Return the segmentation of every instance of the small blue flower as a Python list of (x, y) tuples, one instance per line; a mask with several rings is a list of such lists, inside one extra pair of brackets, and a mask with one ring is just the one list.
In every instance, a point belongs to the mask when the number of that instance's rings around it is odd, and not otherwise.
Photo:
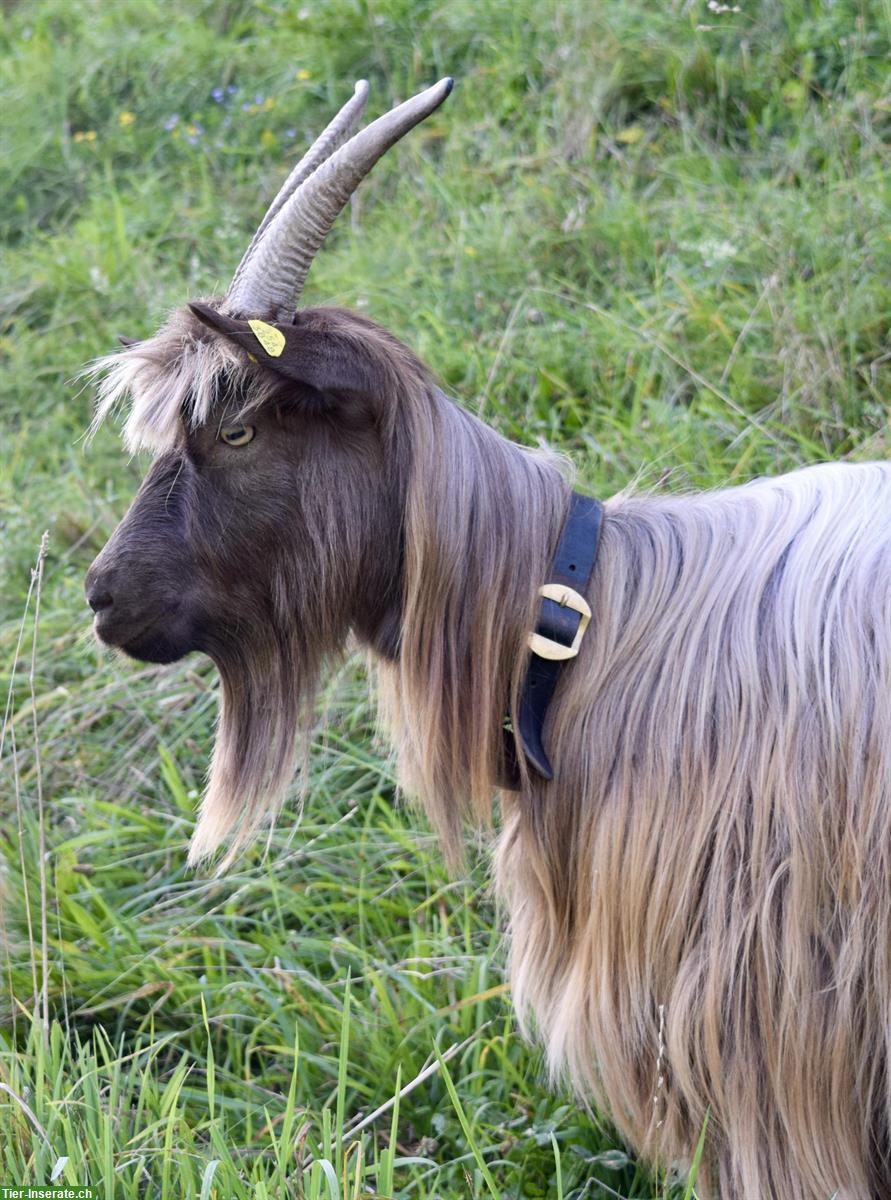
[(179, 114), (173, 113), (164, 124), (164, 129), (169, 132), (175, 128), (179, 121)]
[(288, 128), (285, 132), (287, 137), (290, 139), (296, 138), (296, 129), (292, 128)]
[(231, 95), (237, 91), (237, 85), (231, 84), (226, 87), (226, 92)]
[(215, 87), (210, 94), (216, 103), (222, 103), (225, 94), (223, 89), (219, 87)]
[(256, 93), (254, 100), (255, 105), (259, 105), (263, 103), (265, 97), (260, 93)]

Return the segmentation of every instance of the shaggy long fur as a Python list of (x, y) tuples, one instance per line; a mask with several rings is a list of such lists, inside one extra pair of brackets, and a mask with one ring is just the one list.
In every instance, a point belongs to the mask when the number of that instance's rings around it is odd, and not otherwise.
[[(547, 735), (559, 779), (521, 798), (503, 797), (505, 828), (497, 853), (497, 880), (511, 919), (513, 994), (520, 1014), (543, 1034), (551, 1070), (606, 1105), (631, 1142), (652, 1158), (687, 1158), (708, 1112), (707, 1171), (725, 1200), (777, 1197), (783, 1200), (878, 1200), (891, 1194), (891, 1095), (888, 1076), (891, 1002), (891, 467), (827, 465), (731, 491), (679, 498), (616, 497), (608, 506), (590, 600), (596, 615), (576, 667), (567, 674)], [(665, 1053), (658, 1067), (660, 1007), (664, 1007)]]
[[(617, 496), (608, 503), (590, 597), (594, 620), (553, 702), (545, 740), (557, 774), (552, 784), (525, 777), (521, 793), (501, 793), (503, 827), (496, 853), (496, 882), (510, 918), (513, 994), (522, 1019), (544, 1040), (552, 1073), (607, 1107), (631, 1144), (652, 1159), (688, 1161), (709, 1115), (700, 1193), (730, 1200), (878, 1200), (891, 1194), (891, 703), (891, 466), (827, 465), (729, 491), (682, 497)], [(569, 488), (555, 459), (512, 446), (443, 397), (409, 353), (365, 322), (341, 316), (357, 347), (377, 363), (389, 384), (381, 396), (382, 485), (398, 499), (401, 516), (380, 555), (397, 553), (402, 577), (394, 645), (374, 644), (383, 703), (406, 789), (420, 800), (454, 858), (464, 817), (488, 822), (506, 702), (515, 703), (526, 660), (525, 637), (566, 509)], [(246, 734), (224, 717), (213, 774), (195, 845), (205, 855), (233, 828), (249, 831), (280, 793), (261, 749), (262, 714)], [(163, 351), (137, 347), (119, 358), (105, 393), (106, 408), (127, 387), (137, 390), (129, 428), (130, 444), (151, 443), (179, 419), (190, 341), (208, 339), (188, 328)], [(268, 383), (228, 350), (201, 349), (194, 363), (237, 365), (249, 404)], [(321, 656), (336, 652), (347, 630), (327, 626), (301, 694), (311, 691)], [(339, 537), (334, 509), (319, 512), (317, 537)], [(279, 609), (284, 633), (298, 575), (291, 570)], [(296, 659), (282, 651), (275, 696), (288, 684)], [(209, 365), (201, 420), (215, 419)], [(340, 549), (335, 575), (346, 588), (351, 552)], [(257, 681), (269, 666), (237, 668)]]

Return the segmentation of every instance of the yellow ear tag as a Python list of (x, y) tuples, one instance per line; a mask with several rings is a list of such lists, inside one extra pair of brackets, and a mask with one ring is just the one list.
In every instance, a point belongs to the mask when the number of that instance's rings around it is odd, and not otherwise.
[(260, 320), (249, 320), (248, 324), (264, 351), (271, 357), (280, 357), (286, 345), (286, 339), (282, 332), (274, 327)]

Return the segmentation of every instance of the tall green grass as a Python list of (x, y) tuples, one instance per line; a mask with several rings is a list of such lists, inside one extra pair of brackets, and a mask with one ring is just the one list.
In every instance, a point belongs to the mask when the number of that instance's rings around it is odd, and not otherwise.
[[(330, 682), (302, 819), (291, 806), (272, 836), (223, 881), (185, 872), (184, 856), (212, 740), (217, 682), (201, 658), (163, 669), (127, 663), (92, 643), (81, 577), (128, 502), (145, 464), (124, 458), (112, 427), (84, 447), (91, 400), (74, 379), (84, 361), (113, 347), (115, 334), (146, 335), (185, 296), (222, 288), (285, 168), (362, 76), (371, 79), (373, 113), (447, 72), (458, 80), (448, 104), (374, 170), (313, 269), (308, 300), (357, 306), (402, 336), (433, 366), (450, 391), (507, 435), (532, 445), (543, 439), (572, 456), (582, 483), (604, 495), (631, 482), (677, 489), (734, 482), (825, 458), (885, 456), (890, 287), (888, 0), (778, 1), (718, 12), (698, 0), (648, 7), (638, 0), (375, 0), (220, 2), (38, 0), (5, 6), (0, 35), (0, 355), (3, 452), (0, 456), (0, 702), (10, 697), (0, 760), (2, 975), (0, 994), (0, 1182), (90, 1182), (102, 1197), (509, 1197), (691, 1196), (696, 1184), (636, 1166), (604, 1121), (546, 1085), (539, 1055), (518, 1038), (504, 976), (499, 919), (487, 890), (484, 850), (462, 879), (449, 879), (422, 821), (398, 803), (386, 750), (376, 742), (364, 678), (351, 662)], [(50, 538), (39, 589), (31, 575), (44, 529)]]

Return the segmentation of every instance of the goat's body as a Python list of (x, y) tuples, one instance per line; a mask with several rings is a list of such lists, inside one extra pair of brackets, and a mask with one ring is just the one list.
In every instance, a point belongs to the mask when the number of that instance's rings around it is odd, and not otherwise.
[[(724, 492), (664, 498), (623, 495), (609, 501), (589, 597), (595, 616), (555, 695), (544, 735), (555, 781), (525, 778), (520, 793), (505, 793), (495, 878), (511, 919), (513, 994), (520, 1013), (546, 1043), (552, 1072), (607, 1108), (631, 1143), (649, 1158), (689, 1161), (708, 1114), (701, 1192), (719, 1187), (724, 1200), (888, 1200), (891, 1180), (891, 465), (826, 465)], [(231, 838), (234, 853), (277, 805), (291, 775), (294, 734), (311, 701), (324, 658), (338, 653), (352, 627), (378, 660), (381, 695), (405, 789), (421, 801), (453, 862), (460, 850), (462, 818), (486, 822), (503, 753), (504, 712), (515, 705), (528, 659), (527, 636), (568, 505), (569, 488), (554, 458), (512, 445), (443, 396), (417, 360), (389, 335), (350, 313), (307, 309), (279, 335), (306, 340), (307, 354), (289, 351), (287, 380), (239, 353), (189, 313), (177, 312), (155, 337), (108, 362), (101, 411), (130, 391), (129, 441), (160, 452), (137, 500), (87, 578), (98, 619), (123, 647), (177, 596), (175, 643), (166, 616), (156, 637), (167, 658), (197, 648), (213, 652), (222, 672), (224, 698), (212, 773), (191, 852), (200, 859)], [(221, 448), (217, 430), (230, 406), (255, 432), (246, 451)], [(304, 371), (314, 395), (299, 391)]]
[(503, 795), (504, 828), (497, 854), (497, 883), (510, 917), (514, 1000), (546, 1044), (551, 1071), (605, 1104), (633, 1146), (664, 1161), (688, 1158), (708, 1113), (711, 1181), (725, 1200), (867, 1200), (891, 1193), (891, 464), (821, 466), (721, 493), (659, 498), (618, 497), (609, 503), (590, 598), (595, 615), (581, 653), (559, 690), (546, 738), (557, 779), (520, 798)]

